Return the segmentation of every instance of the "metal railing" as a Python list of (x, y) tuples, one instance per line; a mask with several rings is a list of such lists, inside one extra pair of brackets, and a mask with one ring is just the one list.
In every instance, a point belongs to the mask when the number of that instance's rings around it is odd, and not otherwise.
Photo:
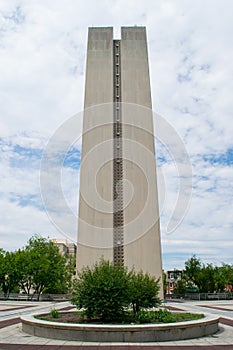
[(229, 292), (224, 292), (222, 293), (194, 293), (176, 294), (166, 294), (165, 299), (168, 300), (172, 300), (176, 299), (185, 300), (232, 300), (233, 298), (233, 293)]
[(8, 295), (3, 294), (5, 293), (0, 293), (0, 300), (5, 300), (24, 301), (63, 301), (70, 300), (72, 296), (71, 294), (41, 294), (38, 299), (38, 294), (29, 294), (15, 293), (11, 293)]

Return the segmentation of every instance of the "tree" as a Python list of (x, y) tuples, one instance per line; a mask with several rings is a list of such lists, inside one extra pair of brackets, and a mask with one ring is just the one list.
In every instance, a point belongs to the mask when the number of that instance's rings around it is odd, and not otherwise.
[(174, 289), (174, 293), (179, 294), (185, 294), (186, 290), (186, 280), (183, 278), (182, 278), (178, 280)]
[(19, 291), (18, 285), (19, 281), (19, 271), (17, 267), (16, 260), (16, 256), (15, 252), (7, 252), (1, 251), (1, 258), (0, 256), (1, 264), (1, 273), (0, 271), (1, 277), (0, 276), (1, 282), (1, 287), (5, 297), (8, 298), (10, 293)]
[(67, 293), (68, 289), (71, 285), (71, 281), (74, 271), (74, 260), (60, 254), (59, 249), (50, 240), (38, 236), (34, 236), (30, 238), (28, 243), (25, 248), (12, 252), (6, 252), (0, 249), (0, 288), (7, 298), (11, 292), (19, 292), (20, 290), (27, 294), (31, 293), (31, 289), (34, 289), (34, 294), (37, 294), (39, 301), (40, 294), (46, 291), (50, 293)]
[(51, 283), (47, 286), (45, 288), (43, 292), (43, 293), (52, 294), (65, 294), (70, 292), (72, 288), (72, 278), (76, 272), (75, 267), (76, 260), (75, 257), (69, 257), (66, 255), (64, 255), (66, 261), (64, 271), (62, 278), (58, 279), (55, 283)]
[(16, 265), (18, 266), (19, 276), (19, 286), (21, 291), (28, 295), (30, 294), (33, 284), (33, 279), (34, 261), (33, 261), (29, 250), (24, 250), (19, 249), (16, 253)]
[(225, 264), (223, 262), (222, 266), (218, 267), (215, 267), (215, 284), (216, 290), (221, 292), (225, 291), (226, 286), (233, 286), (233, 265)]
[(3, 282), (5, 274), (4, 271), (4, 259), (5, 253), (3, 249), (1, 247), (0, 250), (0, 289), (1, 293), (3, 291), (2, 286), (3, 288)]
[(201, 260), (196, 257), (196, 255), (193, 255), (190, 259), (185, 262), (185, 267), (184, 274), (187, 280), (190, 281), (191, 281), (196, 284), (198, 279), (198, 277), (202, 267)]
[(164, 298), (167, 292), (167, 276), (165, 272), (164, 273), (164, 269), (162, 272), (163, 280), (163, 290)]
[(224, 280), (225, 284), (229, 285), (233, 285), (233, 265), (225, 264), (223, 263), (221, 267), (219, 269), (221, 273), (222, 277)]
[(131, 288), (131, 292), (132, 304), (134, 312), (135, 313), (139, 312), (141, 308), (148, 308), (155, 307), (161, 304), (161, 302), (159, 298), (158, 299), (159, 288), (160, 290), (159, 283), (159, 279), (155, 279), (155, 277), (152, 277), (148, 274), (143, 274), (143, 272), (135, 273), (136, 272), (132, 273), (130, 282)]
[(46, 239), (39, 236), (34, 236), (29, 239), (28, 245), (26, 245), (25, 250), (26, 254), (29, 254), (31, 261), (28, 270), (27, 283), (31, 285), (38, 296), (39, 301), (40, 294), (46, 290), (55, 291), (57, 290), (58, 286), (62, 289), (66, 284), (70, 276), (68, 270), (67, 261), (66, 257), (60, 254), (58, 248), (50, 241)]
[(194, 283), (198, 288), (200, 293), (212, 293), (216, 291), (224, 291), (227, 285), (233, 285), (233, 266), (231, 265), (223, 264), (219, 267), (214, 265), (210, 263), (202, 264), (200, 258), (199, 260), (194, 254), (189, 260), (185, 262), (185, 267), (184, 274), (186, 278), (187, 283), (191, 285)]
[(196, 278), (196, 283), (201, 293), (213, 293), (215, 290), (215, 272), (214, 267), (213, 265), (208, 263), (207, 265), (203, 265)]

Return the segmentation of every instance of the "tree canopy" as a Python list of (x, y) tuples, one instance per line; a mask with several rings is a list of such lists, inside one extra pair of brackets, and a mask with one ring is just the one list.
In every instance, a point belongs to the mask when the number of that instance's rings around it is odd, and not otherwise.
[(225, 264), (223, 262), (221, 266), (215, 266), (211, 263), (206, 264), (202, 263), (201, 259), (196, 257), (196, 255), (194, 255), (185, 262), (185, 267), (182, 274), (182, 279), (177, 282), (174, 292), (177, 293), (183, 294), (196, 286), (196, 291), (203, 293), (208, 293), (221, 292), (225, 291), (227, 285), (233, 285), (233, 265)]
[(7, 298), (10, 292), (21, 291), (28, 295), (33, 290), (35, 295), (36, 293), (39, 299), (40, 294), (44, 292), (53, 293), (67, 293), (71, 283), (71, 279), (74, 271), (74, 262), (66, 256), (59, 253), (59, 249), (50, 240), (37, 235), (31, 237), (25, 247), (14, 252), (6, 252), (2, 250), (0, 252), (0, 288)]

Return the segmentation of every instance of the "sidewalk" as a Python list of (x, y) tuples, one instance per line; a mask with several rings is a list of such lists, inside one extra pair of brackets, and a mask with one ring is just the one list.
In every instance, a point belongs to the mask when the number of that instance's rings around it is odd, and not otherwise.
[[(20, 320), (20, 315), (25, 314), (29, 314), (37, 312), (45, 312), (54, 307), (54, 303), (50, 303), (46, 302), (42, 303), (35, 302), (31, 303), (13, 302), (0, 302), (0, 350), (30, 350), (34, 349), (53, 350), (91, 349), (102, 348), (105, 350), (111, 349), (112, 350), (116, 349), (121, 350), (130, 348), (135, 349), (168, 350), (166, 349), (177, 350), (191, 350), (195, 349), (200, 350), (216, 350), (233, 349), (233, 301), (205, 302), (187, 302), (181, 303), (169, 302), (165, 303), (165, 306), (172, 309), (176, 309), (188, 311), (192, 311), (217, 315), (220, 317), (219, 331), (215, 335), (197, 339), (170, 342), (142, 343), (85, 343), (70, 341), (55, 340), (37, 337), (26, 334), (22, 332)], [(70, 309), (73, 307), (67, 302), (56, 303), (56, 308), (61, 309)]]

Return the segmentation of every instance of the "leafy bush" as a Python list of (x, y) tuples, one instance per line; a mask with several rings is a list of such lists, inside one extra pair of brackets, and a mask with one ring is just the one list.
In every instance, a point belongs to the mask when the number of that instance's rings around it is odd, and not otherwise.
[(50, 316), (54, 318), (58, 318), (59, 316), (59, 311), (56, 309), (54, 308), (50, 310)]
[(141, 310), (135, 314), (135, 323), (162, 323), (175, 322), (175, 317), (176, 319), (177, 314), (172, 314), (169, 310), (165, 309), (160, 309), (156, 311), (145, 310)]
[(201, 318), (205, 316), (202, 314), (198, 314), (184, 313), (182, 312), (178, 313), (174, 313), (168, 310), (164, 309), (160, 309), (154, 313), (154, 322), (169, 323), (185, 321), (192, 320), (200, 319)]
[[(127, 316), (126, 310), (128, 310), (130, 306), (133, 306), (134, 314), (138, 314), (142, 308), (148, 308), (156, 306), (160, 304), (160, 300), (158, 298), (159, 287), (158, 282), (155, 278), (141, 272), (136, 274), (134, 271), (128, 271), (126, 268), (119, 265), (115, 266), (108, 261), (101, 260), (100, 262), (95, 264), (93, 268), (86, 267), (79, 273), (78, 278), (74, 283), (73, 292), (73, 297), (71, 301), (77, 308), (84, 308), (84, 315), (89, 319), (98, 319), (104, 322), (109, 321), (118, 321), (123, 322)], [(139, 314), (138, 318), (144, 317)]]
[(134, 322), (137, 323), (141, 324), (142, 323), (153, 323), (155, 318), (154, 312), (145, 310), (141, 310), (137, 312), (134, 316)]
[(201, 318), (205, 316), (202, 314), (181, 313), (174, 313), (166, 309), (160, 309), (156, 311), (140, 310), (135, 316), (135, 323), (171, 323), (185, 321), (192, 320), (196, 320)]
[(124, 312), (124, 308), (130, 304), (130, 284), (129, 275), (126, 268), (119, 266), (115, 266), (107, 261), (101, 260), (99, 264), (97, 262), (93, 268), (87, 267), (82, 270), (77, 279), (74, 285), (74, 288), (72, 302), (78, 308), (85, 308), (84, 312), (88, 319), (99, 318), (103, 321), (118, 319), (121, 317)]
[(160, 289), (159, 284), (159, 280), (156, 280), (155, 277), (151, 277), (148, 273), (144, 274), (142, 272), (138, 273), (133, 272), (131, 276), (131, 288), (132, 288), (131, 292), (132, 304), (134, 312), (134, 313), (138, 313), (142, 308), (149, 308), (156, 307), (162, 303), (158, 297), (159, 289)]
[(163, 323), (176, 322), (173, 319), (173, 315), (169, 310), (165, 309), (160, 309), (155, 313), (154, 317), (157, 322), (165, 322)]

